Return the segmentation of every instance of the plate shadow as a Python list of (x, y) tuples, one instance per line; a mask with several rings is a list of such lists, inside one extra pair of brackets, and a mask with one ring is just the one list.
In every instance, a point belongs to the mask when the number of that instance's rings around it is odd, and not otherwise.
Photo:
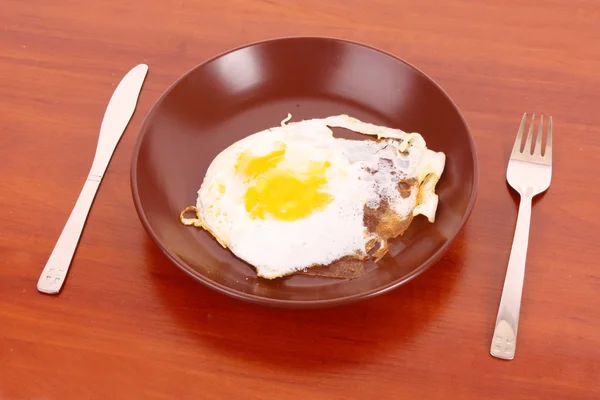
[(413, 338), (433, 323), (450, 298), (461, 275), (466, 246), (464, 234), (460, 234), (444, 257), (434, 266), (413, 280), (396, 289), (382, 295), (348, 305), (322, 309), (304, 310), (293, 310), (267, 307), (248, 303), (228, 297), (204, 286), (176, 268), (150, 239), (146, 237), (145, 247), (149, 278), (159, 299), (173, 315), (180, 326), (196, 338), (199, 346), (206, 346), (224, 353), (229, 357), (243, 358), (245, 362), (265, 364), (272, 367), (295, 369), (323, 369), (364, 362), (390, 350), (409, 344)]

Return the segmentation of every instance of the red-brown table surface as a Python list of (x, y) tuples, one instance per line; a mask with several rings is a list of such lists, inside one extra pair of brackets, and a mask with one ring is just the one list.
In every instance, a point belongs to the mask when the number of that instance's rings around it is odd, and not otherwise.
[[(0, 11), (0, 399), (312, 399), (594, 399), (600, 397), (600, 257), (598, 211), (600, 147), (600, 9), (595, 1), (573, 0), (515, 1), (488, 0), (424, 1), (147, 1), (1, 0)], [(213, 55), (255, 40), (292, 35), (327, 35), (359, 41), (387, 50), (415, 64), (443, 86), (461, 108), (474, 134), (480, 161), (480, 191), (472, 216), (452, 248), (438, 264), (412, 282), (385, 295), (344, 308), (297, 312), (263, 308), (236, 301), (207, 289), (170, 264), (146, 235), (134, 211), (129, 184), (129, 160), (141, 121), (160, 94), (183, 73)], [(517, 354), (512, 362), (497, 360), (488, 353), (517, 213), (517, 198), (505, 184), (505, 166), (521, 115), (524, 111), (553, 115), (555, 140), (553, 182), (547, 194), (534, 204)], [(135, 114), (116, 151), (97, 196), (66, 283), (60, 296), (41, 295), (36, 289), (37, 280), (85, 180), (93, 156), (103, 112), (116, 84), (128, 69), (143, 61), (151, 67)]]

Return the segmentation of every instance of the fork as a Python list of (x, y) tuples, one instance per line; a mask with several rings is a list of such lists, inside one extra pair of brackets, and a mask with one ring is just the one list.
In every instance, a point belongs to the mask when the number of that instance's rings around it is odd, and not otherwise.
[(490, 354), (495, 357), (512, 361), (515, 355), (518, 324), (523, 286), (533, 197), (547, 190), (551, 182), (552, 164), (552, 117), (549, 117), (545, 149), (542, 153), (543, 116), (540, 117), (539, 125), (535, 145), (532, 152), (533, 135), (536, 115), (532, 116), (523, 150), (521, 150), (524, 131), (527, 124), (527, 112), (522, 119), (512, 151), (507, 170), (507, 180), (511, 187), (519, 193), (521, 198), (513, 241), (490, 350)]

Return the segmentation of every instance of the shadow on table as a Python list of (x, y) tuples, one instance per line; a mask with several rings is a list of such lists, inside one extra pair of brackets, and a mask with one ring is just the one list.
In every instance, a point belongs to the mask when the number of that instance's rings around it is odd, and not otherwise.
[(146, 245), (147, 258), (150, 262), (149, 273), (159, 298), (173, 314), (182, 328), (190, 331), (198, 339), (199, 344), (241, 359), (248, 363), (262, 363), (281, 368), (315, 369), (325, 369), (338, 365), (361, 363), (381, 354), (410, 344), (415, 336), (426, 330), (431, 329), (436, 316), (446, 305), (460, 276), (464, 257), (464, 244), (462, 233), (446, 255), (434, 266), (412, 281), (386, 294), (349, 305), (334, 308), (311, 310), (290, 310), (269, 308), (251, 304), (230, 298), (205, 287), (181, 271), (168, 260), (148, 237)]

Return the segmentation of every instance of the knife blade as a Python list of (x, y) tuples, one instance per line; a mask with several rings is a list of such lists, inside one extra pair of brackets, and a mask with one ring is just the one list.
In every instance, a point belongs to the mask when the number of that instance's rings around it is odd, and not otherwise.
[(117, 86), (108, 104), (101, 124), (99, 137), (93, 162), (88, 176), (72, 211), (38, 280), (37, 288), (40, 292), (48, 294), (58, 294), (63, 285), (88, 215), (96, 194), (115, 149), (131, 118), (136, 107), (140, 92), (148, 70), (148, 66), (144, 64), (139, 64), (128, 72)]

